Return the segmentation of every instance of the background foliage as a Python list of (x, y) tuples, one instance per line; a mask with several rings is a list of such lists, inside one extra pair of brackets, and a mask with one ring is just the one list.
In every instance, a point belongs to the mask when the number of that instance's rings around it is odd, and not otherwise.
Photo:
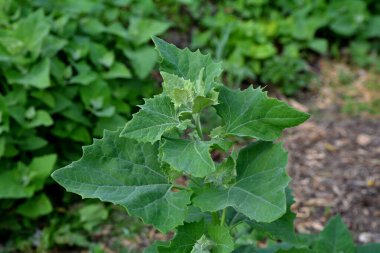
[[(281, 87), (286, 94), (290, 95), (309, 84), (312, 78), (313, 58), (318, 55), (330, 55), (336, 57), (351, 56), (351, 61), (362, 67), (372, 67), (380, 70), (378, 61), (379, 45), (377, 41), (380, 37), (380, 5), (378, 1), (368, 0), (363, 1), (349, 0), (336, 1), (320, 0), (292, 0), (288, 1), (248, 0), (240, 0), (236, 1), (219, 1), (216, 5), (209, 3), (206, 9), (203, 4), (201, 9), (193, 6), (198, 3), (192, 2), (194, 20), (198, 24), (195, 29), (192, 44), (194, 48), (202, 47), (212, 49), (215, 53), (216, 58), (225, 60), (225, 67), (230, 84), (238, 84), (248, 78), (264, 84), (274, 84)], [(347, 49), (341, 52), (342, 47)]]
[[(281, 88), (285, 94), (290, 95), (308, 86), (314, 77), (315, 59), (320, 56), (329, 56), (347, 60), (362, 67), (380, 69), (378, 58), (380, 47), (380, 2), (375, 0), (293, 0), (289, 1), (247, 0), (228, 1), (120, 0), (61, 0), (0, 0), (0, 212), (0, 237), (9, 250), (17, 249), (24, 251), (34, 248), (43, 250), (58, 244), (90, 247), (87, 234), (112, 214), (103, 205), (91, 203), (87, 206), (74, 205), (76, 198), (63, 192), (48, 176), (54, 169), (78, 158), (81, 153), (80, 146), (91, 143), (93, 137), (101, 136), (103, 129), (113, 129), (124, 124), (143, 97), (149, 97), (159, 89), (158, 80), (155, 73), (156, 53), (150, 41), (152, 35), (165, 34), (169, 41), (211, 51), (213, 58), (224, 61), (224, 77), (231, 86), (253, 83), (260, 85), (271, 84)], [(71, 209), (63, 210), (59, 207), (71, 205)]]

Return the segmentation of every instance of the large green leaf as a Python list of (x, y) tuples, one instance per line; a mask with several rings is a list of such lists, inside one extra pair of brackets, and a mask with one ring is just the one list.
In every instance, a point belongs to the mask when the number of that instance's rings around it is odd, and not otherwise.
[(121, 136), (129, 138), (135, 139), (141, 142), (149, 142), (153, 143), (161, 138), (164, 133), (176, 127), (179, 127), (181, 123), (177, 111), (174, 106), (169, 97), (161, 94), (156, 96), (153, 98), (145, 100), (145, 104), (140, 106), (141, 110), (133, 115), (133, 118), (127, 123), (125, 127), (121, 133)]
[(230, 206), (234, 207), (237, 211), (259, 222), (271, 222), (284, 215), (286, 208), (286, 202), (285, 189), (290, 179), (285, 170), (287, 162), (287, 154), (283, 149), (281, 144), (273, 144), (269, 142), (265, 142), (257, 141), (240, 151), (237, 161), (237, 176), (236, 183), (227, 188), (221, 188), (213, 187), (206, 189), (201, 192), (193, 199), (193, 203), (204, 211), (209, 211), (214, 212)]
[(193, 176), (198, 177), (204, 177), (210, 174), (215, 170), (215, 166), (210, 154), (209, 150), (212, 143), (198, 140), (169, 139), (165, 139), (163, 144), (161, 148), (162, 156), (162, 160), (170, 165), (173, 169), (184, 172)]
[(153, 40), (160, 55), (162, 59), (160, 66), (161, 71), (176, 75), (190, 81), (194, 82), (198, 80), (201, 74), (205, 92), (207, 94), (216, 86), (215, 79), (220, 76), (222, 69), (222, 64), (219, 62), (217, 63), (212, 60), (210, 55), (204, 55), (199, 52), (200, 51), (192, 52), (187, 48), (183, 49), (178, 48), (172, 44), (168, 43), (163, 40), (153, 36)]
[(228, 228), (216, 225), (206, 224), (202, 221), (203, 222), (191, 223), (186, 223), (182, 226), (178, 228), (176, 235), (171, 242), (169, 247), (162, 246), (158, 246), (158, 252), (163, 253), (188, 253), (211, 252), (209, 251), (200, 251), (200, 244), (203, 244), (203, 246), (208, 248), (213, 253), (227, 253), (232, 252), (234, 245), (233, 240), (229, 232)]
[(296, 216), (291, 210), (290, 208), (294, 201), (292, 194), (291, 196), (291, 191), (288, 187), (286, 190), (287, 209), (285, 214), (280, 218), (270, 223), (258, 222), (252, 221), (247, 221), (254, 229), (259, 230), (270, 235), (272, 238), (277, 239), (291, 243), (294, 245), (298, 243), (298, 240), (295, 231), (294, 221)]
[(285, 103), (276, 99), (268, 98), (266, 93), (261, 89), (254, 89), (251, 87), (243, 91), (238, 90), (234, 91), (227, 88), (221, 88), (219, 96), (219, 104), (215, 106), (217, 112), (223, 120), (224, 124), (224, 132), (228, 135), (243, 136), (255, 138), (267, 141), (271, 141), (280, 137), (283, 129), (295, 126), (300, 124), (309, 118), (308, 114), (296, 110)]
[(183, 223), (186, 216), (187, 206), (190, 202), (190, 192), (181, 190), (177, 191), (172, 191), (173, 187), (161, 169), (157, 157), (158, 151), (156, 145), (139, 143), (134, 140), (119, 137), (120, 131), (111, 132), (105, 130), (103, 139), (95, 140), (93, 145), (85, 147), (83, 156), (80, 160), (54, 172), (52, 176), (55, 180), (69, 191), (76, 193), (85, 198), (98, 198), (103, 201), (107, 201), (124, 206), (130, 213), (143, 219), (145, 223), (152, 224), (162, 231), (166, 232)]
[(339, 216), (334, 216), (336, 217), (331, 218), (327, 224), (322, 232), (320, 233), (318, 241), (316, 243), (314, 251), (317, 253), (327, 253), (325, 252), (334, 253), (355, 253), (355, 248), (352, 236), (347, 228), (347, 227)]

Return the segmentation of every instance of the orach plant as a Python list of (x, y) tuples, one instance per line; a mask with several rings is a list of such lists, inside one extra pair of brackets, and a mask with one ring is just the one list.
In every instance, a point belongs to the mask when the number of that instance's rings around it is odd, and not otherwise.
[[(177, 235), (169, 242), (156, 242), (145, 252), (212, 252), (216, 253), (241, 252), (261, 252), (254, 245), (236, 248), (232, 230), (237, 224), (245, 223), (273, 239), (284, 242), (271, 252), (354, 252), (355, 248), (347, 228), (338, 217), (332, 219), (324, 232), (310, 245), (310, 240), (295, 234), (293, 223), (295, 215), (289, 210), (293, 200), (287, 187), (290, 179), (286, 172), (287, 154), (281, 143), (275, 142), (280, 136), (283, 129), (298, 125), (308, 119), (310, 115), (298, 111), (281, 101), (271, 98), (262, 89), (230, 90), (216, 80), (222, 74), (221, 63), (214, 62), (209, 55), (178, 48), (154, 36), (153, 40), (161, 57), (160, 69), (163, 80), (163, 93), (146, 100), (141, 108), (126, 125), (124, 129), (117, 131), (105, 131), (103, 139), (95, 140), (93, 145), (85, 147), (83, 156), (80, 160), (54, 172), (52, 177), (70, 192), (76, 193), (85, 198), (96, 198), (125, 207), (130, 215), (139, 217), (147, 224), (151, 224), (164, 234), (175, 229)], [(206, 134), (202, 131), (201, 114), (210, 115), (216, 111), (221, 124)]]

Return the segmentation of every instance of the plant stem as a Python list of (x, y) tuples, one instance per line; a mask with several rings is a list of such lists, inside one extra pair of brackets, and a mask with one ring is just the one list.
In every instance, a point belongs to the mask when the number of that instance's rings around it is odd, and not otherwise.
[(201, 125), (200, 120), (200, 115), (199, 113), (195, 115), (194, 116), (194, 117), (196, 128), (197, 133), (200, 139), (204, 138), (203, 137), (203, 134)]
[(220, 226), (223, 226), (225, 221), (226, 213), (226, 208), (224, 208), (222, 212), (221, 221), (220, 222)]

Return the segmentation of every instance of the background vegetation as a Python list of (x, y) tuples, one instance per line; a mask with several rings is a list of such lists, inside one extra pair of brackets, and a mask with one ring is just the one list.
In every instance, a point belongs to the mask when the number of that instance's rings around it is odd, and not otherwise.
[[(150, 41), (151, 35), (160, 35), (178, 45), (211, 52), (215, 59), (224, 61), (226, 71), (223, 77), (230, 86), (265, 85), (277, 88), (287, 95), (294, 95), (308, 88), (318, 76), (317, 60), (322, 56), (335, 58), (363, 68), (380, 71), (379, 57), (380, 47), (380, 2), (375, 0), (283, 0), (279, 1), (259, 0), (215, 1), (133, 0), (0, 0), (0, 213), (0, 251), (11, 252), (45, 251), (52, 248), (82, 247), (89, 248), (94, 252), (102, 252), (95, 242), (97, 235), (102, 233), (98, 225), (107, 222), (119, 223), (119, 227), (113, 232), (125, 236), (133, 236), (135, 231), (140, 230), (139, 224), (132, 219), (120, 221), (118, 208), (110, 208), (96, 202), (89, 202), (85, 205), (78, 204), (78, 198), (65, 192), (49, 178), (52, 171), (78, 158), (81, 153), (81, 146), (91, 143), (92, 138), (101, 136), (103, 129), (114, 129), (124, 124), (144, 97), (149, 97), (160, 89), (156, 69), (157, 55)], [(356, 105), (351, 100), (347, 100), (347, 110)], [(371, 108), (371, 113), (378, 113), (377, 107)]]

